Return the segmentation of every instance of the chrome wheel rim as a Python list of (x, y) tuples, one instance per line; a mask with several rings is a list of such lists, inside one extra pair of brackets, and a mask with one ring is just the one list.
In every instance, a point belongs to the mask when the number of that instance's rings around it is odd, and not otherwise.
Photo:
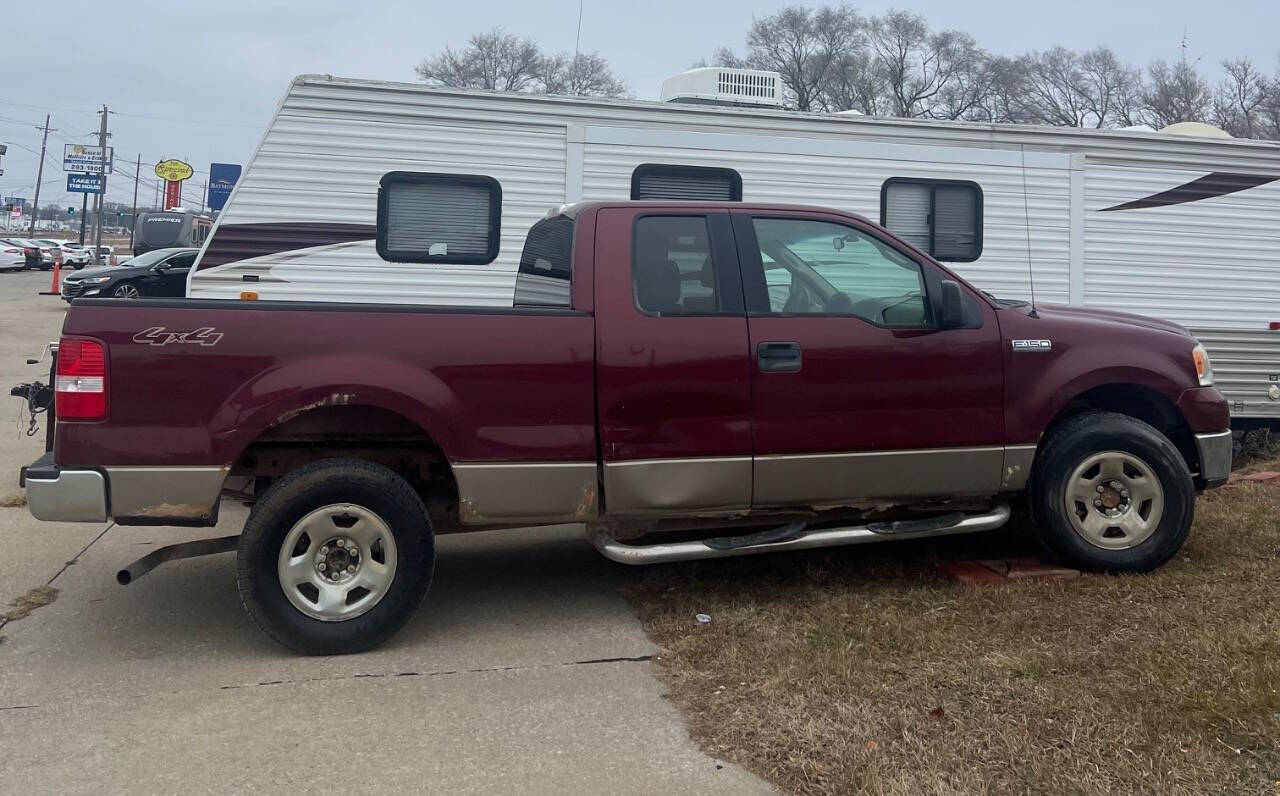
[(1068, 517), (1075, 531), (1093, 546), (1108, 550), (1130, 549), (1144, 542), (1154, 533), (1163, 515), (1164, 499), (1161, 483), (1150, 466), (1140, 458), (1132, 454), (1118, 451), (1106, 451), (1089, 456), (1072, 473), (1066, 485), (1065, 500)]
[(140, 294), (137, 288), (131, 285), (121, 285), (115, 289), (114, 296), (122, 298), (131, 299), (139, 297)]
[(388, 591), (395, 577), (397, 557), (394, 537), (388, 525), (374, 512), (354, 504), (331, 504), (312, 511), (295, 523), (286, 536), (279, 552), (277, 572), (282, 590), (292, 605), (306, 616), (323, 621), (344, 621), (356, 618), (375, 607)]

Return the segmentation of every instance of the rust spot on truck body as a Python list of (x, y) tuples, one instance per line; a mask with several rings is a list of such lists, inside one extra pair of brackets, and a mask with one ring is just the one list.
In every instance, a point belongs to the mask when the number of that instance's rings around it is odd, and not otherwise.
[(351, 403), (356, 395), (352, 393), (333, 393), (324, 398), (285, 412), (278, 417), (273, 425), (279, 425), (289, 421), (309, 411), (326, 407), (347, 405)]

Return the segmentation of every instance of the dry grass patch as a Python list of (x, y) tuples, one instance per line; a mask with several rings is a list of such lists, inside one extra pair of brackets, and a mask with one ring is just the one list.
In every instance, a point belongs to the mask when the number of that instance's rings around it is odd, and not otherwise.
[[(1280, 793), (1280, 488), (1272, 484), (1244, 484), (1202, 496), (1191, 540), (1178, 559), (1147, 576), (1088, 576), (1069, 582), (1027, 582), (977, 589), (954, 586), (935, 573), (938, 561), (1031, 553), (1024, 527), (982, 537), (898, 543), (657, 567), (640, 572), (631, 594), (652, 637), (663, 649), (658, 668), (696, 739), (709, 753), (737, 762), (791, 792), (917, 794), (984, 793)], [(712, 623), (700, 626), (693, 616), (708, 613)]]
[(25, 493), (11, 493), (6, 495), (0, 496), (0, 507), (7, 508), (26, 507), (26, 498)]
[(46, 585), (32, 589), (10, 603), (10, 609), (6, 612), (0, 614), (0, 619), (6, 623), (24, 618), (38, 608), (50, 604), (56, 600), (59, 590)]

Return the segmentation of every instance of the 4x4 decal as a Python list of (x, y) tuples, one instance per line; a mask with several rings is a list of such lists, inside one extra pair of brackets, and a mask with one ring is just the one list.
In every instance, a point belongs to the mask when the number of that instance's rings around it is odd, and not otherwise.
[(213, 327), (204, 327), (189, 331), (181, 332), (168, 330), (164, 327), (151, 327), (134, 335), (132, 339), (136, 343), (158, 346), (163, 346), (171, 344), (196, 344), (204, 346), (215, 346), (224, 335)]

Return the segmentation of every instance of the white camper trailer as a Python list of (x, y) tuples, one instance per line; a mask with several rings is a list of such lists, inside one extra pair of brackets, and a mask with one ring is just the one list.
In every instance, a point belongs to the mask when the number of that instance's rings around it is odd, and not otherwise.
[[(1134, 312), (1182, 323), (1209, 347), (1218, 382), (1239, 421), (1280, 423), (1280, 144), (1138, 131), (1103, 131), (801, 113), (777, 110), (776, 83), (709, 68), (664, 90), (669, 102), (588, 99), (448, 90), (417, 85), (303, 75), (293, 81), (188, 278), (189, 297), (237, 299), (248, 289), (264, 299), (446, 305), (511, 305), (524, 233), (553, 206), (577, 201), (628, 198), (706, 198), (827, 205), (863, 214), (881, 223), (997, 296), (1033, 300)], [(393, 173), (418, 174), (424, 216), (457, 232), (462, 244), (420, 263), (391, 262), (376, 234), (379, 186)], [(497, 246), (467, 246), (466, 240), (484, 241), (496, 224)]]

